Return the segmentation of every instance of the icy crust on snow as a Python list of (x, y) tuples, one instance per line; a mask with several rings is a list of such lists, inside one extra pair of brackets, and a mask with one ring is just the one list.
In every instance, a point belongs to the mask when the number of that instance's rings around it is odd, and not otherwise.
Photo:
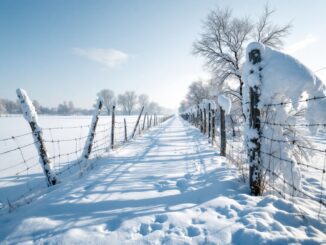
[[(250, 119), (250, 102), (249, 97), (250, 91), (250, 87), (254, 87), (260, 95), (258, 106), (261, 112), (261, 116), (260, 121), (281, 124), (295, 124), (302, 123), (296, 115), (300, 110), (304, 111), (303, 115), (300, 119), (309, 124), (322, 123), (326, 122), (326, 100), (324, 99), (299, 102), (307, 98), (319, 97), (325, 96), (325, 85), (307, 68), (296, 59), (286, 54), (268, 47), (260, 43), (255, 42), (248, 45), (246, 56), (246, 61), (243, 68), (242, 78), (244, 82), (243, 93), (243, 110), (246, 117), (245, 134), (248, 150), (253, 149), (257, 146), (250, 141), (256, 138), (257, 140), (258, 131), (250, 127), (249, 121)], [(300, 139), (300, 132), (280, 126), (269, 125), (262, 123), (261, 133), (264, 138), (261, 138), (261, 151), (274, 155), (286, 161), (278, 161), (263, 153), (261, 155), (265, 169), (268, 168), (282, 177), (295, 187), (300, 188), (301, 173), (297, 164), (298, 156), (298, 150), (292, 141)], [(255, 49), (260, 51), (261, 57), (261, 61), (256, 64), (252, 64), (249, 60), (249, 53)], [(266, 138), (273, 139), (280, 139), (285, 142), (272, 143)], [(273, 104), (278, 104), (286, 101), (285, 105), (266, 105)], [(275, 176), (271, 176), (271, 181), (277, 181)], [(318, 127), (310, 127), (309, 130), (316, 130)], [(288, 191), (293, 191), (290, 187)]]
[(218, 102), (219, 106), (221, 106), (223, 110), (224, 110), (226, 114), (230, 114), (232, 103), (231, 104), (231, 99), (228, 97), (224, 95), (219, 95), (218, 98)]
[(17, 95), (19, 99), (24, 118), (29, 122), (33, 122), (37, 123), (38, 117), (37, 119), (37, 114), (34, 106), (28, 96), (25, 90), (21, 89), (17, 89), (16, 92)]

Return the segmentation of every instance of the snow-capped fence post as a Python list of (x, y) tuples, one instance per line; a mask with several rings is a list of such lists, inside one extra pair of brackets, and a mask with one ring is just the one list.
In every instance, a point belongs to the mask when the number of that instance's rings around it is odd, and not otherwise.
[[(249, 127), (258, 133), (254, 136), (250, 137), (250, 144), (252, 145), (248, 151), (250, 164), (249, 173), (251, 194), (256, 195), (262, 195), (262, 175), (260, 166), (261, 162), (260, 149), (261, 145), (260, 144), (260, 137), (261, 133), (260, 124), (260, 111), (258, 105), (260, 98), (260, 89), (259, 85), (255, 84), (256, 85), (249, 85), (249, 97), (250, 101), (249, 112), (250, 117), (249, 120)], [(252, 49), (249, 53), (249, 62), (254, 66), (258, 66), (261, 61), (261, 54), (259, 49)], [(259, 69), (254, 69), (250, 70), (251, 75), (256, 72), (260, 80), (261, 76), (260, 72), (262, 68), (260, 66)]]
[(111, 149), (115, 148), (114, 147), (114, 141), (115, 125), (115, 105), (113, 105), (112, 108), (111, 124)]
[(221, 146), (220, 153), (222, 156), (226, 156), (226, 138), (225, 121), (225, 113), (224, 109), (220, 106), (220, 137), (220, 142)]
[(37, 119), (37, 113), (34, 106), (25, 91), (21, 89), (16, 89), (16, 93), (18, 97), (24, 117), (29, 124), (31, 128), (34, 141), (39, 155), (39, 159), (44, 173), (47, 181), (47, 185), (50, 186), (57, 184), (57, 179), (55, 174), (51, 167), (50, 162), (45, 145), (43, 138), (43, 133), (41, 128), (38, 124)]
[(133, 131), (131, 139), (132, 138), (134, 138), (137, 128), (139, 124), (140, 119), (144, 109), (144, 105), (141, 110), (137, 120)]
[(127, 136), (127, 125), (125, 117), (124, 120), (124, 140), (126, 143), (128, 139)]
[(88, 136), (84, 147), (83, 150), (81, 158), (81, 161), (87, 160), (89, 157), (90, 156), (93, 145), (93, 143), (95, 136), (96, 129), (99, 118), (99, 116), (103, 106), (103, 101), (101, 97), (98, 97), (96, 105), (92, 119), (91, 125), (90, 127)]

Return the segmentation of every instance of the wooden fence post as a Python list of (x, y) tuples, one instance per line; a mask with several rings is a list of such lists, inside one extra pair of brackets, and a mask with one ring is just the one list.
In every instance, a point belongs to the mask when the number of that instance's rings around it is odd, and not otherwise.
[(204, 131), (203, 116), (203, 112), (201, 107), (200, 110), (200, 130), (202, 134)]
[(216, 113), (215, 109), (213, 110), (212, 111), (212, 145), (214, 145), (215, 141), (215, 137), (216, 131), (215, 127)]
[(144, 109), (144, 106), (143, 106), (137, 120), (133, 131), (131, 139), (132, 138), (134, 138), (137, 128), (139, 124), (140, 119)]
[(221, 136), (220, 138), (221, 150), (220, 154), (223, 156), (226, 156), (226, 139), (225, 122), (225, 112), (221, 106), (220, 107), (220, 132)]
[(124, 119), (124, 137), (126, 143), (127, 141), (127, 125), (125, 117)]
[(142, 129), (144, 132), (146, 119), (147, 115), (147, 111), (144, 116)]
[(103, 106), (103, 102), (101, 97), (98, 97), (96, 105), (92, 119), (91, 125), (90, 127), (88, 136), (84, 147), (83, 150), (81, 158), (82, 161), (85, 160), (89, 159), (93, 145), (93, 143), (95, 135), (97, 125), (100, 113)]
[(196, 109), (197, 107), (196, 112), (196, 126), (198, 129), (200, 122), (200, 111), (198, 103), (197, 105)]
[(53, 170), (52, 170), (50, 161), (47, 152), (43, 138), (43, 133), (41, 128), (38, 124), (37, 119), (37, 114), (34, 106), (25, 91), (21, 89), (17, 89), (16, 91), (21, 107), (24, 117), (29, 124), (31, 128), (33, 137), (39, 156), (39, 160), (41, 164), (44, 173), (47, 181), (47, 185), (50, 186), (57, 184), (57, 178)]
[[(260, 111), (258, 105), (260, 98), (260, 88), (256, 85), (250, 88), (250, 93), (249, 91), (250, 102), (249, 113), (250, 111), (249, 124), (250, 128), (255, 129), (258, 134), (258, 138), (250, 138), (251, 144), (255, 146), (248, 150), (250, 163), (249, 174), (251, 194), (256, 195), (262, 195), (262, 179), (261, 166), (260, 168), (261, 163), (260, 148), (261, 147), (260, 142), (261, 131), (260, 124)], [(249, 54), (249, 61), (254, 65), (258, 65), (261, 61), (261, 54), (259, 49), (253, 49)], [(252, 69), (250, 72), (252, 74), (256, 72)], [(258, 75), (261, 80), (261, 74), (258, 74)], [(259, 71), (263, 68), (259, 67)]]
[(114, 147), (114, 138), (115, 134), (114, 136), (115, 130), (115, 105), (113, 105), (112, 108), (111, 124), (111, 149), (115, 148)]
[(211, 127), (212, 129), (211, 121), (212, 117), (211, 112), (211, 104), (209, 101), (208, 106), (208, 139), (210, 139), (211, 135)]
[(151, 129), (152, 125), (152, 116), (154, 115), (151, 115), (150, 120), (149, 126)]
[(206, 108), (204, 108), (204, 132), (202, 133), (206, 134), (207, 130), (207, 121)]

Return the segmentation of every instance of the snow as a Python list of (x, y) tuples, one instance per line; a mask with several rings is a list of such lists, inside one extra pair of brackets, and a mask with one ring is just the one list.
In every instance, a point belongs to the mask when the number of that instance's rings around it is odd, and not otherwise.
[[(20, 151), (18, 150), (4, 154), (0, 154), (0, 214), (2, 211), (2, 206), (9, 202), (12, 204), (16, 202), (17, 198), (26, 193), (34, 192), (46, 187), (43, 171), (40, 163), (38, 163), (38, 153), (36, 148), (33, 143), (34, 142), (30, 127), (22, 115), (8, 115), (0, 117), (0, 131), (1, 139), (8, 138), (8, 141), (0, 141), (0, 152), (3, 152), (20, 147)], [(56, 174), (58, 174), (68, 168), (80, 158), (84, 146), (89, 132), (89, 125), (92, 120), (92, 116), (52, 116), (40, 115), (37, 122), (42, 126), (45, 143), (47, 151)], [(94, 143), (94, 148), (96, 152), (92, 153), (91, 158), (96, 157), (106, 151), (106, 148), (100, 147), (104, 142), (109, 147), (111, 123), (111, 116), (100, 116), (96, 132)], [(124, 140), (124, 128), (123, 119), (126, 118), (128, 135), (130, 137), (138, 116), (116, 116), (115, 141), (115, 146), (120, 146)], [(10, 138), (13, 136), (21, 135), (30, 133), (22, 137)], [(27, 147), (22, 147), (26, 145), (30, 145)], [(76, 149), (79, 152), (75, 153)], [(67, 154), (73, 152), (73, 154)], [(61, 156), (58, 156), (59, 152)], [(23, 156), (25, 161), (21, 157)]]
[(221, 95), (218, 96), (218, 103), (220, 107), (224, 110), (226, 114), (230, 114), (231, 109), (232, 105), (231, 100), (230, 98), (226, 96), (221, 94)]
[(159, 127), (153, 129), (117, 151), (110, 152), (95, 162), (93, 170), (81, 178), (64, 182), (47, 194), (40, 197), (32, 203), (0, 217), (0, 243), (9, 244), (25, 243), (48, 244), (137, 244), (244, 244), (255, 244), (276, 243), (280, 244), (299, 243), (323, 243), (326, 239), (324, 232), (326, 230), (325, 213), (321, 214), (321, 221), (309, 215), (305, 216), (300, 215), (300, 206), (274, 196), (254, 197), (249, 195), (249, 189), (246, 183), (240, 182), (237, 169), (227, 163), (226, 159), (218, 155), (215, 149), (208, 144), (205, 136), (201, 135), (199, 131), (178, 117), (174, 117)]
[(17, 88), (16, 93), (19, 99), (21, 106), (24, 118), (29, 122), (35, 122), (37, 125), (37, 114), (34, 106), (32, 102), (29, 98), (26, 91), (22, 89), (18, 89)]
[[(301, 103), (297, 103), (305, 97), (310, 98), (317, 97), (326, 95), (326, 87), (320, 79), (312, 73), (312, 71), (297, 60), (289, 55), (263, 45), (263, 44), (254, 42), (248, 45), (247, 50), (247, 61), (244, 66), (242, 77), (246, 83), (246, 87), (258, 85), (261, 86), (260, 107), (267, 104), (276, 103), (280, 103), (286, 100), (292, 102), (291, 106), (297, 110), (300, 104)], [(306, 107), (305, 118), (309, 123), (324, 123), (326, 120), (326, 100), (321, 100), (317, 101), (307, 101)], [(261, 51), (262, 62), (257, 66), (252, 66), (249, 60), (248, 53), (256, 48)], [(257, 70), (261, 68), (261, 74), (263, 82), (260, 82)], [(250, 70), (256, 71), (250, 74)]]
[(48, 155), (42, 141), (43, 132), (38, 123), (37, 114), (34, 106), (27, 94), (23, 89), (17, 89), (16, 92), (19, 99), (22, 111), (25, 119), (30, 124), (33, 131), (33, 137), (37, 150), (39, 153), (39, 161), (42, 167), (42, 169), (47, 179), (47, 186), (53, 185), (57, 183), (57, 178), (52, 166), (49, 160)]
[[(302, 101), (307, 98), (322, 97), (326, 95), (326, 87), (310, 70), (293, 57), (268, 47), (260, 43), (255, 42), (248, 45), (246, 56), (247, 60), (244, 64), (242, 78), (244, 82), (243, 93), (243, 111), (246, 116), (245, 134), (246, 136), (246, 147), (253, 150), (256, 146), (250, 142), (260, 134), (265, 138), (261, 139), (261, 149), (264, 168), (269, 169), (286, 180), (292, 185), (300, 189), (301, 185), (302, 174), (297, 162), (307, 160), (310, 156), (302, 154), (298, 157), (298, 150), (292, 142), (295, 141), (305, 142), (303, 136), (306, 132), (302, 129), (293, 127), (283, 127), (271, 125), (267, 123), (274, 123), (284, 125), (295, 125), (301, 123), (311, 124), (320, 123), (325, 123), (326, 119), (326, 99)], [(250, 127), (249, 99), (250, 87), (256, 87), (259, 94), (259, 99), (258, 108), (261, 112), (260, 121), (263, 123), (260, 132)], [(289, 186), (283, 186), (281, 179), (277, 180), (275, 176), (269, 176), (267, 180), (274, 184), (279, 188), (284, 187), (284, 193), (290, 193), (294, 190)], [(255, 50), (259, 50), (261, 55), (261, 61), (255, 64), (249, 61), (249, 52)], [(270, 156), (263, 153), (269, 153), (285, 160), (283, 161), (275, 160), (271, 162)], [(312, 134), (323, 127), (309, 127)], [(271, 143), (268, 139), (282, 140), (283, 142)], [(287, 103), (284, 105), (279, 105), (283, 102)], [(304, 116), (299, 117), (300, 113)], [(271, 104), (278, 104), (269, 106)]]

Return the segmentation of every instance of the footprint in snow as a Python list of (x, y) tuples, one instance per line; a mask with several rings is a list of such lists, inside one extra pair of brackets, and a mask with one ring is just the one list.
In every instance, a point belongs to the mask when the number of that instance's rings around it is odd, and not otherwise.
[(178, 180), (176, 184), (177, 188), (182, 192), (186, 191), (187, 190), (189, 185), (188, 186), (188, 181), (185, 179), (180, 179), (182, 180)]
[(150, 225), (152, 231), (161, 230), (162, 230), (163, 226), (161, 223), (154, 223)]
[(160, 192), (162, 192), (169, 189), (171, 185), (171, 182), (164, 180), (166, 181), (159, 181), (159, 182), (154, 184), (156, 189)]
[(192, 224), (205, 224), (206, 222), (206, 221), (201, 219), (195, 218), (192, 219)]
[(140, 226), (139, 233), (144, 236), (148, 235), (151, 231), (151, 228), (149, 224), (145, 224), (143, 222)]
[(168, 220), (168, 216), (164, 214), (160, 214), (162, 215), (156, 215), (155, 218), (155, 222), (158, 223), (163, 223), (167, 221)]
[(191, 226), (187, 227), (187, 234), (189, 237), (193, 237), (197, 236), (201, 234), (201, 232), (199, 228), (194, 226)]

